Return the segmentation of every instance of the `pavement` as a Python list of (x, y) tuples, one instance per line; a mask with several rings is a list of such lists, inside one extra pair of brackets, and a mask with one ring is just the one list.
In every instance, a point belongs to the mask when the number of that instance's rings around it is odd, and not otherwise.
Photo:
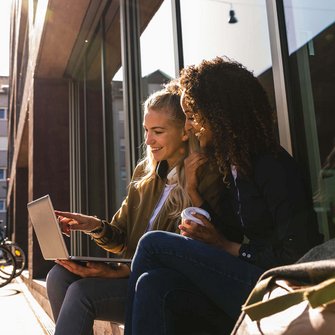
[(0, 287), (0, 331), (1, 335), (50, 335), (54, 333), (54, 323), (37, 302), (31, 294), (27, 287), (20, 278), (15, 278), (15, 280), (4, 287)]

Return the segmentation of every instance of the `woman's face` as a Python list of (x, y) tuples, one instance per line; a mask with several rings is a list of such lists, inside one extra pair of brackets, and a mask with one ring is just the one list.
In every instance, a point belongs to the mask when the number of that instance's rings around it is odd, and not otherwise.
[(190, 131), (194, 133), (194, 135), (198, 138), (200, 145), (201, 149), (206, 147), (211, 143), (213, 134), (212, 133), (208, 124), (204, 123), (199, 120), (200, 119), (198, 115), (189, 109), (185, 101), (184, 93), (182, 93), (181, 98), (181, 106), (186, 116), (185, 126), (185, 130), (188, 132)]
[(184, 128), (180, 128), (180, 125), (177, 125), (176, 121), (171, 120), (169, 114), (164, 110), (157, 111), (153, 109), (149, 109), (144, 116), (143, 126), (145, 130), (145, 144), (149, 147), (154, 158), (157, 161), (167, 160), (169, 167), (174, 167), (177, 163), (185, 154), (185, 142), (189, 139)]

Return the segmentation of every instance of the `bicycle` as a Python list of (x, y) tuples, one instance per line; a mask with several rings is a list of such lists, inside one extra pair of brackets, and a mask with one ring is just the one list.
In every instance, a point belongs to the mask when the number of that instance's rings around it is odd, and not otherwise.
[(12, 281), (12, 280), (16, 275), (16, 263), (15, 258), (11, 251), (1, 244), (0, 247), (0, 287), (2, 287), (6, 285)]
[(8, 240), (8, 238), (4, 238), (0, 243), (0, 246), (4, 247), (10, 251), (14, 257), (15, 259), (16, 266), (15, 277), (19, 276), (21, 274), (25, 267), (26, 263), (26, 257), (25, 253), (21, 247), (16, 243), (12, 241)]

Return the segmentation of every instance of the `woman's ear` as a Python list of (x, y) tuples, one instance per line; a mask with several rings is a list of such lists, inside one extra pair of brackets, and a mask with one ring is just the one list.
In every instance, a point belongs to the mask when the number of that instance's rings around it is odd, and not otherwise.
[(187, 133), (185, 129), (183, 129), (183, 133), (182, 140), (184, 142), (188, 140), (189, 138), (188, 131)]

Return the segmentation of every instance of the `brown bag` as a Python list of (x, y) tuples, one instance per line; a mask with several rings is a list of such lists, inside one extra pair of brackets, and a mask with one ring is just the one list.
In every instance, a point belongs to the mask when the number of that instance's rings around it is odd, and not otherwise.
[(249, 296), (246, 302), (242, 307), (242, 313), (234, 328), (232, 335), (321, 335), (335, 335), (335, 259), (295, 264), (272, 269), (264, 273)]

